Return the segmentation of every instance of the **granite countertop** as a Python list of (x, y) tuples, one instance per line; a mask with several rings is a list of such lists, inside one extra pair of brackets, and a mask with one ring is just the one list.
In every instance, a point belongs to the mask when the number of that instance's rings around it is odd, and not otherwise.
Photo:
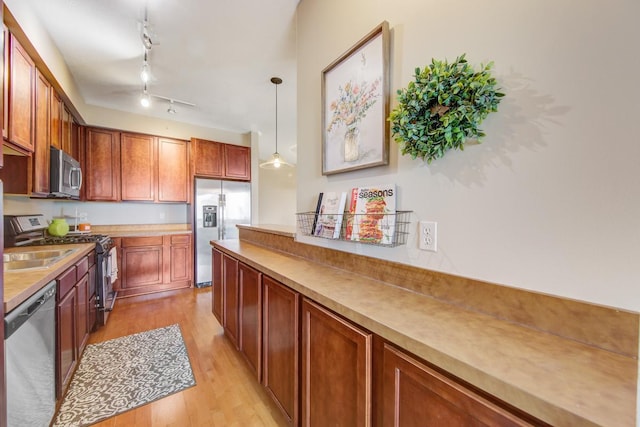
[(78, 244), (48, 245), (24, 247), (5, 248), (4, 253), (10, 253), (30, 251), (57, 250), (72, 250), (73, 252), (67, 255), (48, 267), (28, 270), (5, 271), (3, 276), (4, 280), (4, 306), (5, 314), (14, 309), (47, 284), (53, 280), (71, 266), (88, 254), (95, 250), (95, 243), (82, 243)]
[(608, 426), (634, 426), (638, 364), (636, 359), (600, 349), (468, 310), (413, 292), (362, 276), (239, 240), (213, 241), (214, 246), (395, 344), (536, 417), (553, 425)]

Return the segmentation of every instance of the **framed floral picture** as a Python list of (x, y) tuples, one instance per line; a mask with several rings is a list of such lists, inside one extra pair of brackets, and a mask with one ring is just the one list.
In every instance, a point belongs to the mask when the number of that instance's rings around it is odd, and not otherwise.
[(322, 71), (322, 122), (323, 130), (322, 149), (323, 153), (322, 174), (327, 175), (388, 164), (389, 150), (389, 124), (386, 119), (389, 114), (389, 85), (388, 81), (389, 51), (389, 34), (388, 23), (384, 21), (339, 58)]

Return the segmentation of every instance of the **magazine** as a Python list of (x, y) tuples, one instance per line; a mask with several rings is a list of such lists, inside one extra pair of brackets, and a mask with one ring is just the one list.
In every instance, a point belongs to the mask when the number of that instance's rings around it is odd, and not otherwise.
[(345, 229), (345, 237), (344, 235), (345, 240), (351, 240), (352, 236), (353, 224), (354, 216), (356, 208), (357, 197), (359, 188), (356, 187), (351, 190), (351, 194), (348, 212), (347, 218), (346, 219), (347, 221)]
[[(386, 245), (390, 245), (394, 243), (396, 212), (396, 188), (394, 184), (380, 186), (362, 187), (352, 190), (352, 197), (356, 196), (355, 206), (353, 209), (353, 214), (349, 215), (353, 221), (350, 238), (353, 241), (358, 241)], [(352, 199), (351, 206), (354, 204)]]
[(322, 198), (314, 232), (314, 236), (336, 239), (340, 237), (341, 228), (346, 200), (346, 192), (336, 193), (338, 192), (324, 192)]

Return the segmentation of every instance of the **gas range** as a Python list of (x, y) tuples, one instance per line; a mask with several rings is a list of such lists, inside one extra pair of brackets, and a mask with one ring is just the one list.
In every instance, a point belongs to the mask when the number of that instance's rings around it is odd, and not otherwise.
[(96, 243), (96, 250), (99, 252), (104, 252), (109, 250), (113, 245), (112, 239), (108, 235), (98, 234), (76, 234), (70, 233), (62, 237), (46, 235), (39, 239), (30, 241), (27, 245), (31, 246), (42, 245), (58, 245), (63, 244), (86, 243)]
[(61, 237), (49, 235), (47, 231), (47, 225), (41, 214), (35, 214), (31, 215), (4, 215), (4, 226), (5, 232), (4, 241), (5, 247), (29, 246), (71, 244), (78, 243), (96, 243), (96, 252), (101, 253), (109, 251), (113, 246), (113, 241), (108, 235), (79, 232), (71, 232)]

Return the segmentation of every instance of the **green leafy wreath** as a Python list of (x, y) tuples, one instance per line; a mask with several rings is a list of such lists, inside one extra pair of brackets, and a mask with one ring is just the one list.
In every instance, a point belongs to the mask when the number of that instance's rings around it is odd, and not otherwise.
[(478, 127), (489, 113), (496, 111), (503, 94), (496, 87), (496, 80), (491, 75), (492, 61), (478, 71), (468, 64), (464, 53), (450, 64), (445, 61), (432, 60), (431, 64), (422, 69), (415, 68), (415, 80), (410, 82), (406, 88), (397, 91), (398, 105), (390, 114), (388, 119), (391, 123), (392, 135), (397, 143), (402, 145), (402, 155), (410, 154), (414, 160), (419, 157), (428, 162), (443, 156), (445, 152), (453, 148), (463, 150), (466, 139), (475, 138), (479, 142), (485, 135)]

